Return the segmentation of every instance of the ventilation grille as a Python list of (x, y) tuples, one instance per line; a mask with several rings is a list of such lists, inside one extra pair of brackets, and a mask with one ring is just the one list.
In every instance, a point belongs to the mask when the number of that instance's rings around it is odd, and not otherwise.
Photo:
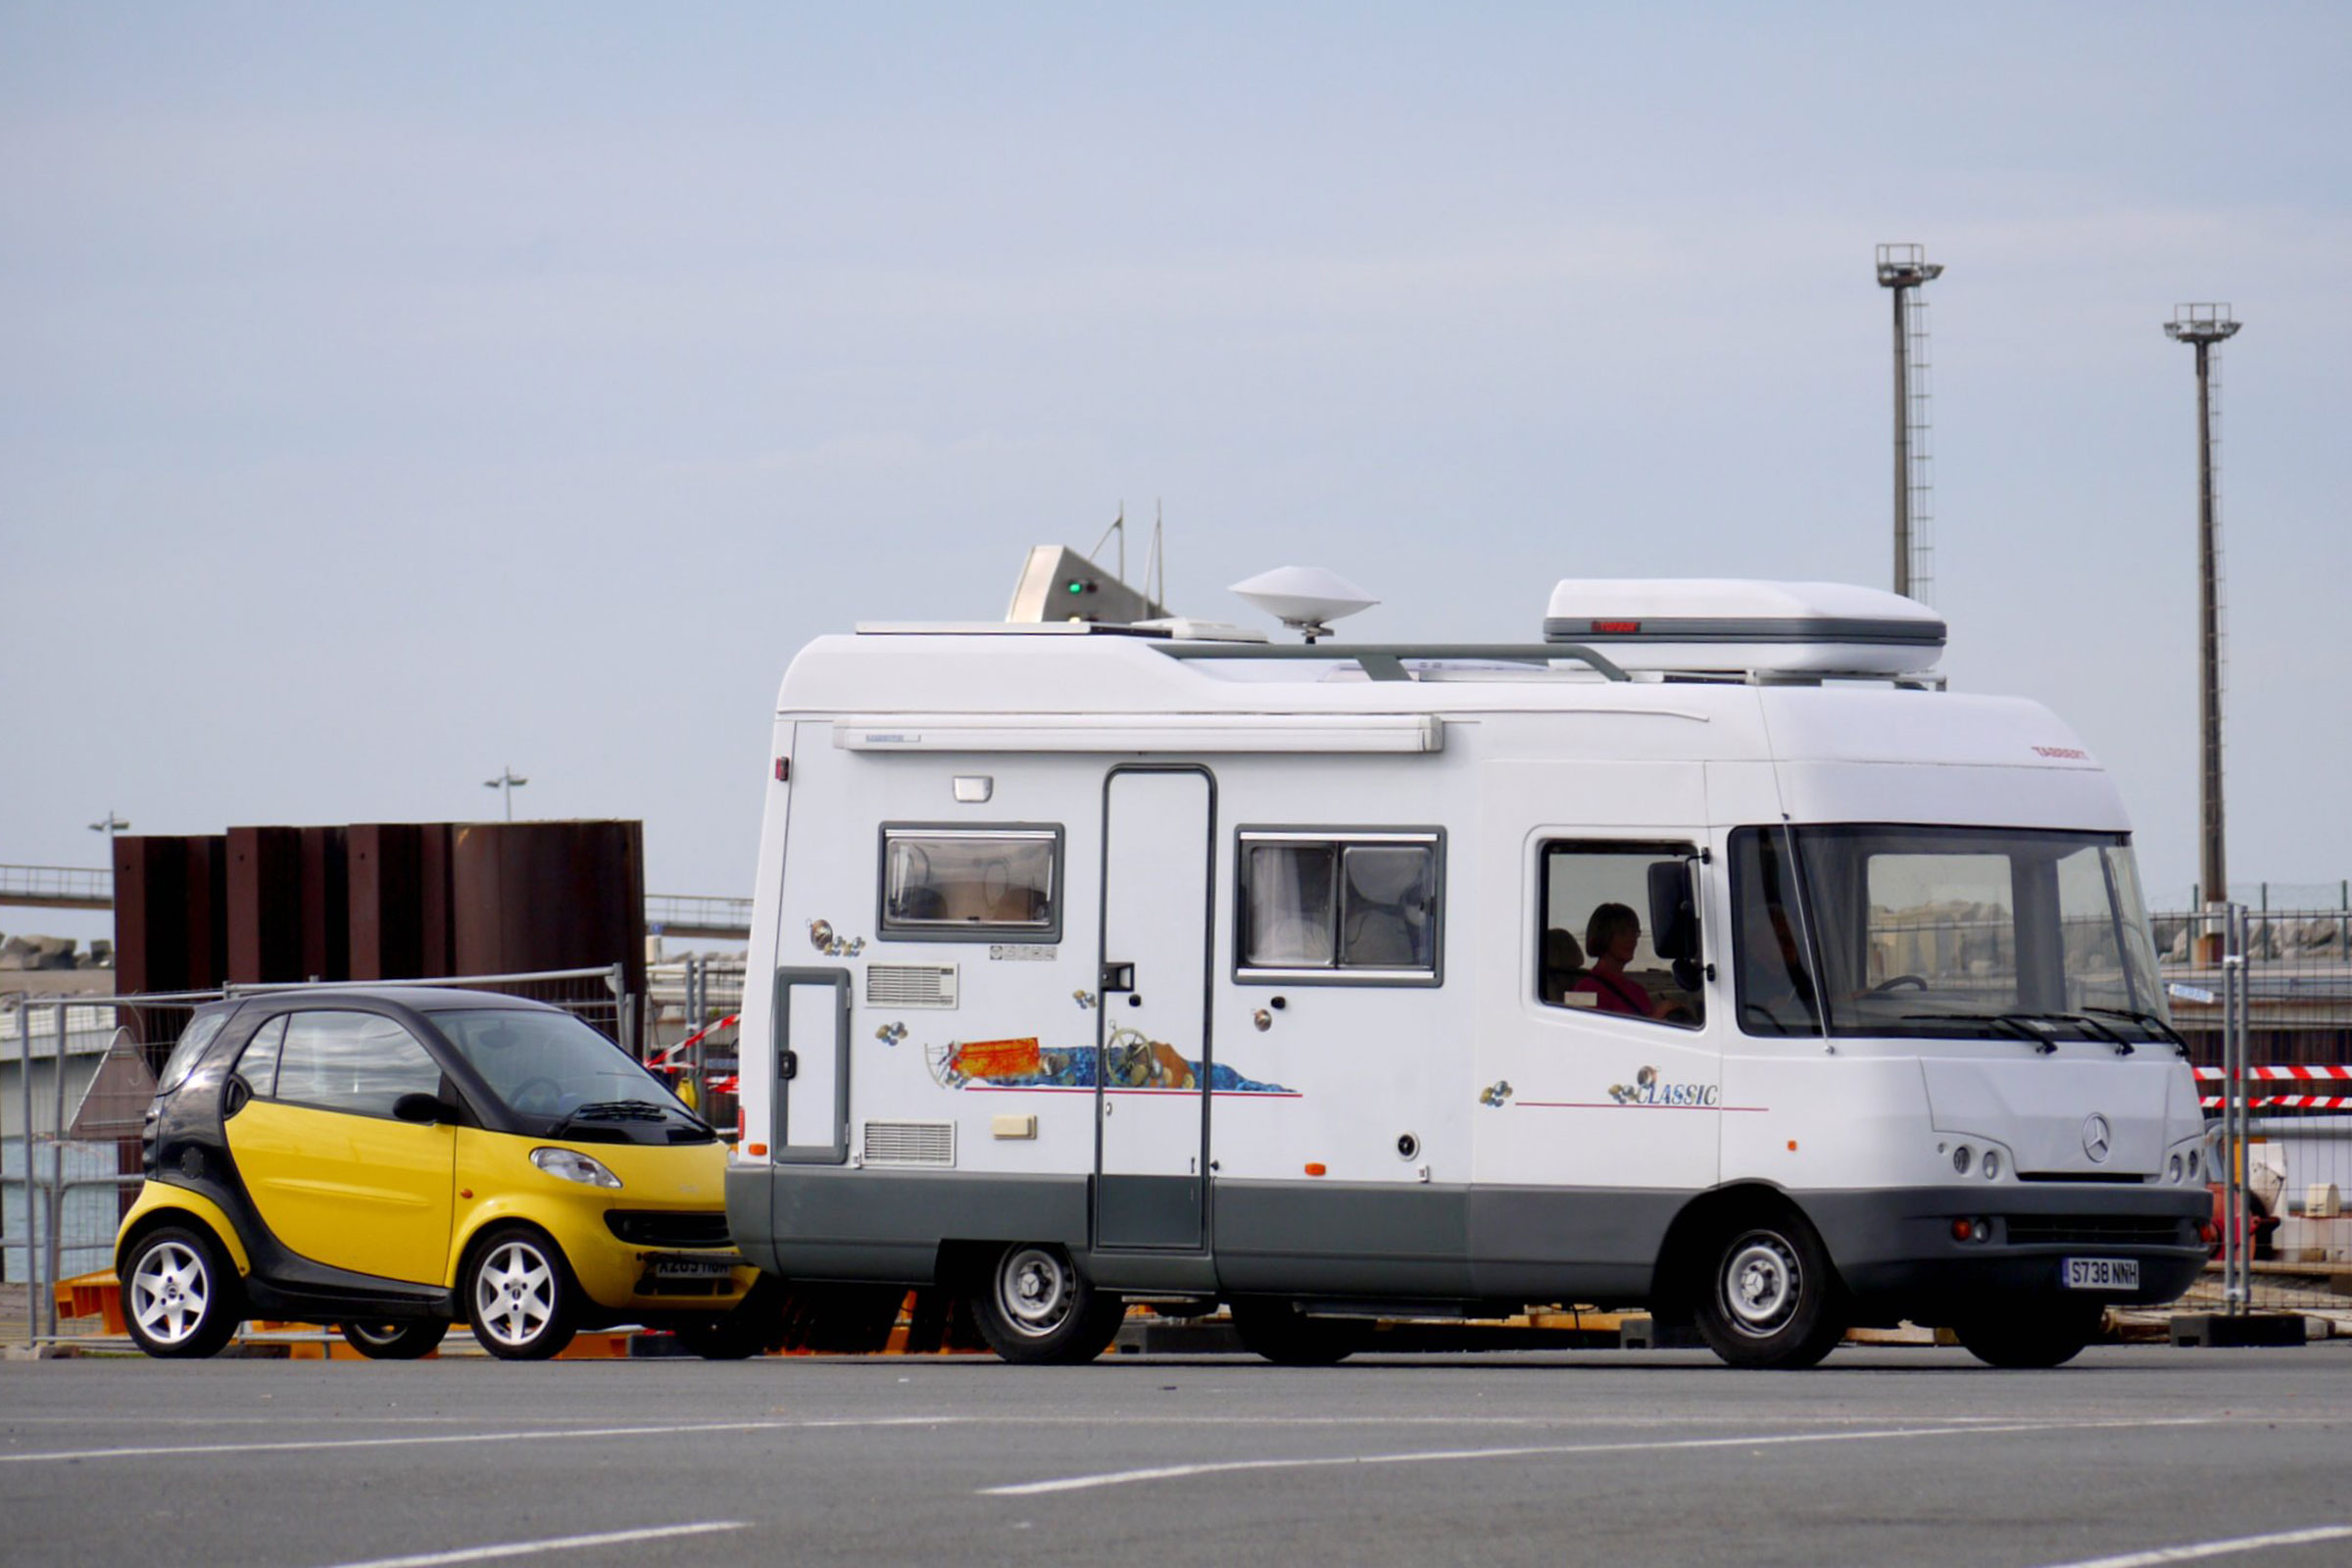
[(957, 967), (953, 964), (893, 964), (869, 963), (865, 975), (865, 1002), (867, 1005), (917, 1008), (955, 1009), (957, 1005)]
[(2090, 1246), (2114, 1245), (2185, 1246), (2182, 1220), (2156, 1216), (2071, 1215), (2032, 1216), (2010, 1215), (2007, 1220), (2007, 1238), (2014, 1245), (2061, 1244)]
[(901, 1166), (953, 1167), (956, 1162), (956, 1130), (954, 1122), (873, 1121), (864, 1122), (863, 1147), (867, 1166)]

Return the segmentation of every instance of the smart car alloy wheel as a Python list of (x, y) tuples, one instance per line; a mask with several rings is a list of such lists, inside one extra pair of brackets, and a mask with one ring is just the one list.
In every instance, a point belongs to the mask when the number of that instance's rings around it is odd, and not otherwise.
[(127, 1286), (125, 1323), (134, 1341), (151, 1356), (197, 1359), (215, 1354), (227, 1344), (241, 1320), (236, 1306), (237, 1287), (216, 1246), (195, 1231), (169, 1226), (150, 1233), (136, 1244), (123, 1274)]
[(544, 1359), (559, 1353), (574, 1336), (571, 1281), (560, 1251), (537, 1235), (515, 1227), (493, 1233), (475, 1248), (463, 1289), (476, 1339), (493, 1355), (509, 1359)]

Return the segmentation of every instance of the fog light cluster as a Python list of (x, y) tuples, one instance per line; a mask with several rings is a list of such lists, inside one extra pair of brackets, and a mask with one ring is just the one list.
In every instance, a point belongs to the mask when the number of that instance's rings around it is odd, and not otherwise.
[(1992, 1220), (1983, 1217), (1959, 1217), (1951, 1221), (1951, 1234), (1956, 1242), (1981, 1245), (1990, 1242), (1992, 1233)]
[(1985, 1180), (1992, 1180), (1998, 1177), (2002, 1164), (2001, 1154), (1997, 1150), (1989, 1149), (1984, 1152), (1981, 1164), (1981, 1173)]
[(1953, 1149), (1951, 1158), (1953, 1168), (1957, 1174), (1964, 1175), (1968, 1174), (1972, 1166), (1974, 1152), (1970, 1145), (1962, 1144)]
[(2186, 1172), (2189, 1179), (2196, 1179), (2199, 1171), (2199, 1152), (2193, 1149), (2186, 1153)]
[(2183, 1180), (2184, 1164), (2181, 1154), (2174, 1154), (2169, 1158), (2167, 1166), (2167, 1176), (2170, 1181), (2177, 1184)]

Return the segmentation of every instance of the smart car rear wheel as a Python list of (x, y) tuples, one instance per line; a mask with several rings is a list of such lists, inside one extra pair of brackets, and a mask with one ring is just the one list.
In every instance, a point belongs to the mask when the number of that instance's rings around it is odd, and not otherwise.
[(521, 1360), (550, 1358), (565, 1348), (576, 1334), (575, 1285), (560, 1250), (539, 1233), (518, 1227), (492, 1232), (473, 1248), (462, 1287), (474, 1338), (495, 1357)]
[(199, 1358), (214, 1355), (227, 1344), (241, 1322), (241, 1294), (238, 1282), (211, 1237), (193, 1228), (162, 1227), (143, 1236), (127, 1256), (121, 1275), (126, 1326), (134, 1342), (149, 1355), (167, 1358)]
[(416, 1359), (432, 1353), (442, 1343), (450, 1325), (445, 1321), (424, 1321), (365, 1323), (346, 1323), (340, 1326), (340, 1334), (347, 1344), (369, 1359)]

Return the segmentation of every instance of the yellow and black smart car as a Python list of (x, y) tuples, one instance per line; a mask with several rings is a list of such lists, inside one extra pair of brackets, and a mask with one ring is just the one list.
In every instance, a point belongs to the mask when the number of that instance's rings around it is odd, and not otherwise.
[(142, 1134), (145, 1182), (119, 1234), (115, 1252), (126, 1322), (134, 1341), (152, 1356), (213, 1355), (249, 1316), (327, 1323), (368, 1356), (403, 1359), (428, 1353), (461, 1319), (494, 1356), (528, 1360), (557, 1354), (580, 1329), (626, 1321), (673, 1329), (689, 1348), (712, 1357), (748, 1354), (760, 1347), (737, 1307), (758, 1276), (729, 1243), (722, 1183), (727, 1151), (715, 1133), (651, 1074), (592, 1027), (555, 1006), (470, 990), (387, 988), (283, 991), (211, 1004), (198, 1011), (167, 1062)]

